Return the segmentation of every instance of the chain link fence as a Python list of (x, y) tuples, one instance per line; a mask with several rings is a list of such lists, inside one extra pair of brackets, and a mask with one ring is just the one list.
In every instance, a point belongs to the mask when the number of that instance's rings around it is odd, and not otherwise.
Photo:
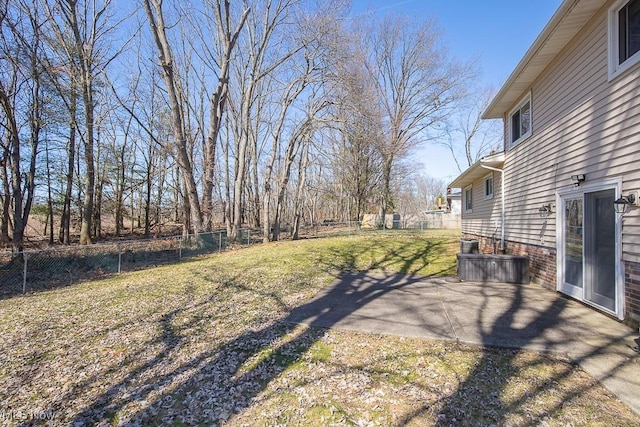
[[(26, 250), (20, 253), (0, 253), (0, 298), (33, 290), (41, 290), (70, 285), (79, 281), (104, 277), (122, 272), (151, 267), (228, 249), (233, 244), (227, 237), (226, 231), (195, 234), (143, 240), (134, 240), (100, 244), (56, 248), (40, 250)], [(241, 230), (239, 238), (233, 243), (237, 245), (247, 245), (263, 242), (260, 234), (255, 230)]]
[[(86, 280), (110, 276), (121, 272), (142, 269), (226, 250), (232, 247), (252, 245), (263, 241), (262, 233), (255, 229), (242, 229), (239, 238), (233, 241), (227, 238), (226, 230), (194, 235), (184, 235), (142, 240), (133, 240), (39, 250), (26, 250), (20, 253), (0, 252), (0, 299), (17, 294), (66, 286)], [(306, 226), (300, 231), (300, 238), (328, 237), (366, 233), (379, 230), (354, 221), (345, 222), (324, 221)], [(423, 230), (449, 227), (441, 221), (424, 221), (392, 228)], [(282, 230), (281, 238), (291, 238), (291, 228), (285, 226)]]

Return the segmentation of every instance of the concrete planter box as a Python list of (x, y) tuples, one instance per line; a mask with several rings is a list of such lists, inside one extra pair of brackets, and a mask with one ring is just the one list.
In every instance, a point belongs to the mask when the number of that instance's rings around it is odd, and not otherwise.
[(525, 284), (530, 282), (529, 264), (529, 256), (503, 255), (477, 254), (469, 254), (461, 253), (457, 255), (457, 272), (460, 279), (465, 281), (488, 282), (499, 282), (521, 284)]

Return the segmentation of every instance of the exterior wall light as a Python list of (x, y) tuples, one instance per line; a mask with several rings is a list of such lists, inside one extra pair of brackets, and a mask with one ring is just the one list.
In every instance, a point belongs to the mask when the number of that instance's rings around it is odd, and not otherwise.
[(545, 204), (547, 205), (542, 205), (538, 210), (540, 217), (545, 218), (549, 216), (552, 212), (552, 209), (551, 204)]
[(638, 192), (631, 192), (626, 196), (622, 196), (614, 201), (614, 208), (616, 213), (620, 214), (624, 214), (627, 210), (627, 206), (633, 205), (637, 207), (640, 201), (638, 198)]
[(577, 175), (573, 175), (571, 176), (571, 180), (577, 188), (582, 182), (583, 182), (586, 180), (586, 176), (583, 174), (579, 174)]

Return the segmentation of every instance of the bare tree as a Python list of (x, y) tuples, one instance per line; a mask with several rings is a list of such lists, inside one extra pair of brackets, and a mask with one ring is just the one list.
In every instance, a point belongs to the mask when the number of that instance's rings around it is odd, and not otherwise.
[(381, 121), (381, 113), (378, 105), (371, 100), (375, 98), (375, 88), (362, 66), (362, 62), (339, 61), (342, 65), (337, 68), (337, 76), (333, 89), (337, 125), (339, 130), (331, 156), (333, 176), (339, 184), (340, 191), (345, 191), (349, 202), (347, 218), (360, 220), (367, 211), (375, 190), (380, 184), (382, 159), (378, 150), (382, 136)]
[(169, 102), (171, 113), (173, 134), (177, 160), (182, 174), (182, 179), (184, 183), (191, 217), (195, 231), (199, 232), (203, 231), (203, 220), (201, 206), (191, 158), (189, 154), (188, 142), (186, 133), (182, 97), (180, 90), (180, 78), (173, 59), (173, 50), (166, 31), (168, 27), (165, 20), (162, 0), (142, 0), (157, 50), (160, 64)]
[[(83, 131), (79, 135), (83, 144), (84, 176), (84, 197), (82, 205), (82, 218), (80, 234), (80, 244), (88, 244), (92, 242), (96, 176), (95, 154), (96, 132), (96, 85), (108, 66), (120, 53), (119, 49), (111, 50), (110, 41), (122, 22), (114, 19), (115, 5), (109, 0), (94, 1), (86, 0), (55, 0), (51, 2), (42, 0), (40, 5), (46, 12), (50, 24), (48, 28), (50, 32), (51, 56), (55, 53), (59, 57), (46, 59), (49, 64), (58, 63), (57, 67), (50, 66), (51, 71), (62, 70), (67, 72), (74, 88), (70, 96), (74, 96), (75, 88), (82, 97)], [(79, 128), (76, 117), (71, 117), (75, 122), (75, 127)]]
[[(207, 1), (205, 10), (213, 19), (215, 26), (210, 35), (202, 35), (203, 58), (214, 67), (217, 82), (216, 88), (211, 96), (208, 134), (204, 140), (203, 179), (203, 199), (201, 204), (199, 196), (191, 142), (187, 133), (190, 123), (187, 117), (191, 108), (188, 98), (187, 80), (182, 80), (174, 59), (174, 50), (168, 37), (162, 0), (144, 0), (143, 3), (156, 45), (170, 106), (176, 156), (185, 187), (191, 220), (196, 233), (211, 227), (212, 198), (214, 182), (215, 149), (227, 100), (231, 57), (239, 35), (249, 14), (249, 9), (245, 9), (237, 23), (232, 23), (231, 1), (225, 0)], [(204, 38), (212, 37), (213, 44)], [(185, 63), (191, 63), (188, 57)]]
[(274, 73), (281, 72), (284, 64), (303, 48), (300, 44), (290, 43), (290, 34), (286, 32), (287, 17), (291, 16), (296, 0), (270, 0), (266, 2), (255, 2), (251, 8), (252, 12), (247, 19), (245, 35), (240, 40), (241, 47), (239, 51), (244, 53), (235, 64), (236, 81), (238, 85), (232, 110), (232, 127), (235, 140), (232, 193), (228, 193), (232, 200), (227, 200), (230, 210), (228, 229), (230, 238), (238, 238), (244, 215), (244, 192), (247, 184), (246, 179), (250, 163), (249, 148), (252, 141), (256, 141), (262, 129), (261, 117), (255, 115), (256, 101), (266, 94), (265, 80)]
[[(2, 126), (5, 132), (1, 141), (4, 185), (4, 205), (3, 233), (8, 230), (8, 204), (13, 206), (13, 222), (12, 245), (14, 252), (21, 252), (24, 244), (24, 236), (35, 192), (37, 156), (39, 152), (40, 135), (44, 125), (43, 108), (43, 73), (39, 58), (42, 48), (42, 29), (44, 18), (32, 5), (26, 2), (3, 3), (0, 10), (0, 61), (3, 71), (0, 81), (0, 108), (3, 114)], [(23, 145), (29, 148), (27, 154), (22, 151)], [(23, 127), (29, 130), (23, 132)]]
[[(265, 169), (262, 213), (263, 241), (270, 241), (270, 216), (271, 212), (272, 176), (276, 160), (280, 154), (280, 144), (288, 111), (291, 105), (295, 100), (303, 91), (308, 83), (308, 75), (310, 71), (307, 67), (307, 72), (300, 76), (290, 83), (284, 92), (283, 97), (280, 103), (280, 111), (273, 130), (270, 135), (272, 143), (270, 156)], [(283, 169), (285, 177), (280, 180), (288, 180), (288, 173), (295, 158), (299, 139), (293, 135), (289, 140), (283, 159), (285, 164)], [(276, 206), (276, 217), (273, 224), (271, 240), (278, 240), (279, 228), (279, 219), (278, 212), (279, 206)], [(278, 197), (279, 204), (283, 201)], [(281, 183), (279, 186), (286, 185)], [(255, 163), (257, 167), (257, 158)], [(283, 190), (277, 192), (280, 194)]]
[[(161, 230), (162, 209), (165, 196), (170, 190), (164, 187), (167, 182), (168, 166), (171, 161), (171, 115), (166, 104), (162, 98), (159, 79), (160, 71), (143, 59), (145, 53), (139, 39), (134, 54), (129, 61), (138, 65), (128, 78), (127, 90), (122, 92), (117, 89), (107, 80), (111, 87), (111, 93), (116, 99), (125, 116), (119, 118), (120, 125), (124, 130), (124, 143), (113, 151), (119, 173), (115, 180), (115, 212), (116, 236), (124, 226), (126, 170), (131, 170), (130, 159), (138, 163), (141, 184), (144, 188), (144, 199), (142, 203), (144, 214), (144, 232), (145, 238), (150, 235), (152, 225), (158, 225), (157, 232)], [(127, 141), (133, 141), (133, 147), (127, 147)], [(174, 211), (178, 210), (179, 206), (174, 206)], [(131, 189), (134, 183), (130, 183)]]
[(460, 65), (449, 59), (443, 47), (434, 23), (430, 21), (418, 26), (404, 18), (390, 16), (379, 22), (373, 22), (363, 32), (361, 48), (363, 52), (364, 66), (375, 88), (375, 98), (371, 100), (379, 105), (382, 115), (383, 136), (379, 141), (378, 149), (382, 158), (382, 179), (380, 195), (380, 216), (383, 222), (391, 199), (391, 178), (394, 165), (415, 147), (430, 139), (429, 133), (437, 123), (441, 123), (463, 93), (463, 85), (471, 74), (471, 67)]
[[(66, 171), (65, 193), (63, 202), (60, 225), (58, 236), (58, 240), (62, 243), (69, 245), (70, 241), (71, 209), (71, 205), (73, 194), (73, 184), (76, 147), (77, 125), (77, 92), (75, 83), (72, 78), (69, 86), (67, 108), (69, 120), (68, 136), (66, 150), (68, 161)], [(62, 99), (65, 99), (63, 93), (61, 93)], [(63, 86), (56, 86), (60, 88)]]
[(428, 210), (437, 209), (437, 198), (446, 194), (446, 182), (440, 179), (421, 174), (417, 174), (413, 179), (417, 204), (419, 211), (423, 212)]
[[(212, 222), (213, 206), (215, 151), (221, 129), (223, 114), (225, 110), (228, 96), (230, 71), (233, 52), (250, 11), (248, 7), (244, 9), (236, 24), (232, 24), (232, 13), (229, 0), (222, 1), (218, 0), (208, 0), (204, 3), (207, 5), (206, 11), (212, 11), (215, 27), (212, 32), (212, 45), (216, 47), (216, 53), (205, 49), (207, 63), (215, 64), (217, 68), (215, 70), (217, 81), (216, 87), (210, 98), (209, 115), (209, 127), (204, 146), (203, 173), (203, 203), (206, 216), (205, 221), (210, 229)], [(205, 40), (204, 47), (209, 45)]]
[[(440, 143), (449, 149), (460, 173), (491, 151), (498, 148), (502, 140), (502, 128), (499, 120), (483, 120), (482, 115), (493, 97), (493, 91), (489, 89), (482, 89), (475, 93), (469, 93), (460, 103), (456, 111), (450, 118), (445, 128), (447, 130), (444, 136), (439, 139)], [(465, 163), (460, 163), (463, 158)]]
[(307, 174), (309, 165), (311, 141), (312, 136), (308, 134), (303, 136), (302, 140), (301, 149), (302, 153), (299, 158), (298, 171), (294, 201), (293, 213), (292, 236), (292, 240), (297, 240), (300, 235), (302, 217), (304, 213), (303, 207), (304, 199), (303, 201), (305, 187), (307, 182)]
[[(327, 103), (318, 97), (317, 91), (309, 91), (306, 102), (307, 108), (306, 114), (300, 122), (290, 116), (294, 115), (301, 116), (299, 112), (291, 114), (291, 107), (304, 91), (308, 87), (313, 84), (316, 77), (316, 64), (312, 53), (309, 49), (302, 58), (304, 66), (294, 74), (294, 78), (285, 89), (279, 102), (280, 110), (271, 135), (272, 144), (270, 157), (266, 166), (264, 181), (263, 206), (263, 238), (268, 241), (271, 222), (270, 202), (272, 189), (271, 183), (276, 157), (282, 156), (282, 163), (277, 184), (275, 215), (271, 229), (271, 239), (278, 241), (283, 211), (283, 203), (292, 168), (304, 139), (309, 138), (313, 131), (317, 115), (326, 107)], [(287, 121), (292, 122), (287, 130), (286, 147), (282, 142)]]
[[(312, 138), (318, 122), (318, 115), (328, 105), (325, 101), (315, 99), (311, 96), (307, 106), (307, 114), (306, 118), (293, 132), (290, 136), (286, 147), (284, 151), (283, 163), (278, 180), (278, 187), (275, 210), (275, 217), (273, 223), (272, 240), (278, 240), (281, 226), (281, 222), (284, 217), (284, 201), (290, 178), (292, 167), (301, 149), (308, 150), (308, 141)], [(300, 162), (301, 167), (305, 167), (305, 161)], [(308, 156), (308, 152), (305, 156)]]
[[(145, 236), (161, 221), (163, 207), (188, 232), (210, 230), (221, 211), (231, 239), (246, 225), (262, 227), (265, 240), (280, 238), (280, 224), (292, 222), (296, 236), (304, 219), (353, 219), (378, 206), (383, 214), (392, 207), (394, 194), (403, 190), (394, 180), (411, 149), (433, 138), (435, 126), (441, 124), (460, 93), (460, 85), (471, 69), (449, 61), (432, 23), (420, 27), (398, 17), (357, 27), (342, 19), (344, 0), (321, 2), (298, 0), (211, 0), (180, 2), (173, 0), (140, 0), (139, 26), (150, 29), (148, 41), (136, 29), (137, 49), (128, 50), (128, 41), (121, 42), (123, 9), (111, 0), (0, 0), (0, 7), (24, 10), (24, 24), (30, 17), (41, 17), (42, 43), (30, 66), (26, 49), (5, 52), (1, 79), (4, 101), (1, 118), (3, 150), (0, 154), (0, 200), (3, 214), (0, 238), (18, 240), (8, 234), (23, 226), (28, 198), (34, 194), (39, 169), (47, 174), (50, 214), (57, 209), (52, 200), (61, 199), (59, 241), (69, 243), (72, 239), (72, 219), (81, 217), (80, 242), (89, 244), (101, 231), (101, 220), (114, 213), (117, 234), (121, 234), (127, 213), (144, 221)], [(47, 169), (34, 167), (44, 125), (56, 130), (53, 142), (46, 147)], [(1, 14), (9, 49), (29, 32), (7, 31), (7, 14)], [(41, 114), (43, 98), (63, 107), (54, 119)], [(112, 61), (120, 65), (125, 60), (139, 65), (115, 76), (111, 71)], [(467, 140), (478, 141), (483, 126), (470, 122)], [(15, 203), (22, 206), (22, 215), (16, 215)], [(9, 112), (15, 110), (15, 126)], [(16, 110), (18, 96), (22, 110)]]
[[(150, 235), (152, 224), (158, 226), (158, 232), (160, 232), (161, 226), (161, 213), (164, 190), (164, 183), (166, 179), (166, 162), (167, 158), (166, 151), (153, 135), (155, 134), (162, 140), (161, 134), (169, 134), (168, 130), (162, 120), (161, 107), (157, 105), (156, 85), (151, 82), (150, 91), (147, 98), (149, 101), (148, 105), (149, 109), (147, 115), (146, 120), (150, 127), (154, 128), (153, 133), (146, 135), (140, 133), (139, 138), (142, 141), (146, 140), (146, 144), (136, 147), (139, 149), (144, 165), (144, 183), (145, 187), (144, 220), (145, 227), (144, 232), (145, 238)], [(154, 207), (153, 204), (154, 190), (156, 194)]]

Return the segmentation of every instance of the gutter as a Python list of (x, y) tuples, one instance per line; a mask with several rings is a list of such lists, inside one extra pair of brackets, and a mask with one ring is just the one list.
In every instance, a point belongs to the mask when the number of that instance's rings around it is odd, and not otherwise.
[(505, 190), (504, 169), (501, 169), (493, 167), (480, 163), (480, 166), (485, 169), (496, 171), (501, 173), (501, 237), (499, 250), (503, 253), (505, 252), (505, 194)]
[(511, 88), (541, 49), (547, 42), (561, 21), (578, 2), (578, 0), (563, 0), (563, 1), (526, 52), (490, 103), (482, 114), (482, 119), (488, 119), (501, 118), (500, 114), (492, 113), (499, 102)]
[(563, 0), (558, 8), (497, 93), (482, 114), (482, 119), (499, 119), (520, 99), (525, 91), (530, 88), (539, 76), (556, 57), (584, 27), (599, 9), (606, 5), (607, 0)]

